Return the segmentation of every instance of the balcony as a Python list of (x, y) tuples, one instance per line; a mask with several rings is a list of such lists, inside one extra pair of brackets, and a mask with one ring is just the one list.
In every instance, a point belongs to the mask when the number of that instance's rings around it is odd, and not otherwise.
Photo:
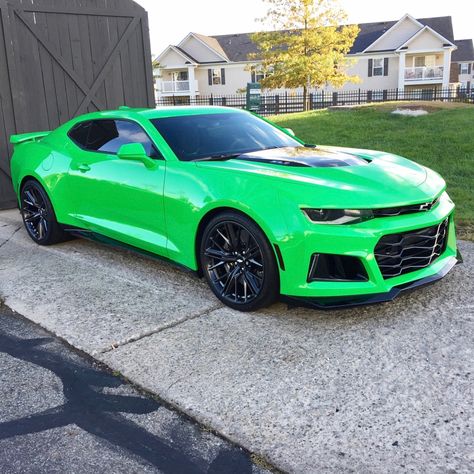
[(405, 82), (440, 82), (443, 80), (444, 66), (432, 66), (430, 67), (419, 67), (405, 68)]
[(191, 90), (191, 81), (187, 80), (178, 80), (174, 81), (161, 81), (161, 94), (188, 94), (192, 92), (198, 92), (198, 83), (196, 79), (194, 82), (194, 91)]

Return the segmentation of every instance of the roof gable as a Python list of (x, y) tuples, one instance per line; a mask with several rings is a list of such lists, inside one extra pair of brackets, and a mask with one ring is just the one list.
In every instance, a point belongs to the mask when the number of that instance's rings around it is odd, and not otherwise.
[(154, 62), (159, 63), (163, 67), (177, 66), (187, 64), (196, 64), (195, 60), (179, 48), (170, 44), (160, 55), (158, 55)]
[(213, 37), (202, 35), (197, 33), (193, 33), (193, 35), (199, 39), (212, 49), (214, 51), (218, 53), (222, 58), (227, 59), (228, 59), (224, 51), (219, 43), (215, 37)]
[(406, 48), (415, 50), (420, 49), (437, 49), (442, 48), (446, 46), (454, 46), (454, 44), (448, 40), (428, 26), (425, 26), (397, 48), (398, 49), (406, 49)]
[(401, 44), (411, 37), (418, 31), (424, 27), (420, 22), (407, 14), (395, 23), (370, 44), (363, 52), (384, 51), (396, 50)]
[(215, 38), (195, 33), (189, 33), (178, 45), (179, 49), (195, 59), (198, 63), (217, 62), (226, 62), (229, 60), (221, 46)]

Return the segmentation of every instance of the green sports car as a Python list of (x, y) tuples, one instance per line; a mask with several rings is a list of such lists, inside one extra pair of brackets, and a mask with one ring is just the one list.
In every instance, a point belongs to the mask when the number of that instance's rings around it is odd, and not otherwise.
[(333, 307), (389, 300), (402, 291), (441, 278), (456, 264), (457, 254), (453, 217), (454, 205), (445, 191), (445, 182), (437, 173), (399, 156), (377, 151), (309, 145), (294, 136), (291, 130), (283, 129), (249, 112), (223, 107), (172, 107), (153, 110), (122, 107), (118, 110), (93, 113), (77, 117), (51, 132), (31, 133), (11, 136), (14, 152), (11, 162), (12, 179), (27, 232), (37, 244), (48, 245), (62, 241), (72, 234), (118, 243), (175, 262), (204, 276), (218, 299), (234, 309), (248, 311), (269, 305), (279, 297), (298, 304), (304, 303), (317, 307)]

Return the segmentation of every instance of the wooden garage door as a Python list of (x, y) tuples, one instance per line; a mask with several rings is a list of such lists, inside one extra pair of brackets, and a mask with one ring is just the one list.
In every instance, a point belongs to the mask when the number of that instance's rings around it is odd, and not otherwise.
[(53, 129), (76, 115), (90, 111), (110, 109), (123, 105), (146, 107), (154, 107), (153, 83), (147, 14), (140, 6), (130, 0), (0, 0), (0, 208), (8, 207), (15, 203), (9, 179), (9, 159), (12, 152), (7, 140), (10, 134)]

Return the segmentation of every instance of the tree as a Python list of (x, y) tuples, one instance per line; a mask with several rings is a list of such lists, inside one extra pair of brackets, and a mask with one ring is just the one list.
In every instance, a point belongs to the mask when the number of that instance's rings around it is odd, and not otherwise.
[(261, 60), (261, 69), (265, 76), (261, 82), (263, 88), (303, 88), (304, 109), (308, 110), (308, 89), (316, 87), (321, 87), (329, 83), (335, 87), (341, 87), (345, 82), (358, 80), (357, 76), (349, 76), (346, 71), (348, 61), (346, 57), (359, 31), (358, 25), (341, 25), (346, 19), (346, 14), (337, 5), (334, 0), (264, 0), (268, 5), (267, 15), (260, 20), (273, 30), (252, 34), (252, 39), (257, 45), (260, 52), (251, 54), (249, 60)]

